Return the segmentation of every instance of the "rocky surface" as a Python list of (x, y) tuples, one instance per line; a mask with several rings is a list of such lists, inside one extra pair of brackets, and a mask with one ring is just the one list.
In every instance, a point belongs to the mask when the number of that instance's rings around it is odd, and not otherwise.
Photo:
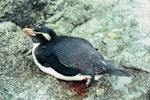
[[(0, 5), (0, 49), (0, 100), (69, 100), (77, 100), (81, 99), (86, 100), (149, 100), (150, 98), (150, 38), (150, 1), (146, 0), (91, 0), (37, 0), (4, 0), (6, 1), (0, 0)], [(40, 71), (34, 63), (31, 55), (32, 43), (31, 39), (25, 35), (21, 32), (22, 27), (38, 27), (40, 26), (46, 26), (56, 31), (60, 35), (68, 35), (80, 37), (84, 38), (90, 41), (95, 47), (99, 49), (99, 52), (116, 67), (127, 71), (132, 74), (131, 78), (104, 75), (103, 78), (109, 81), (110, 85), (102, 81), (95, 82), (95, 84), (91, 87), (88, 90), (82, 97), (78, 97), (74, 91), (69, 88), (66, 82), (57, 80), (57, 79)]]

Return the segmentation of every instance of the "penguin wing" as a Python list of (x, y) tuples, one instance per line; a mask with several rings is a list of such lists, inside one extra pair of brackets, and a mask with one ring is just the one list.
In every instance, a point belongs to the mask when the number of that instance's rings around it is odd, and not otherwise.
[(67, 76), (74, 76), (78, 74), (79, 72), (79, 70), (77, 69), (67, 67), (61, 63), (57, 57), (53, 54), (51, 53), (49, 56), (48, 54), (45, 50), (45, 46), (43, 49), (42, 45), (40, 48), (39, 46), (36, 50), (36, 52), (34, 52), (37, 60), (43, 67), (51, 67), (56, 71), (61, 74)]
[(79, 71), (83, 74), (87, 74), (92, 75), (94, 74), (93, 61), (95, 60), (94, 56), (98, 54), (98, 51), (93, 47), (91, 43), (86, 40), (78, 38), (73, 37), (69, 37), (69, 38), (66, 37), (61, 39), (60, 38), (59, 42), (56, 43), (52, 49), (53, 49), (52, 52), (55, 56), (59, 59), (60, 63), (67, 67), (76, 69), (81, 70)]

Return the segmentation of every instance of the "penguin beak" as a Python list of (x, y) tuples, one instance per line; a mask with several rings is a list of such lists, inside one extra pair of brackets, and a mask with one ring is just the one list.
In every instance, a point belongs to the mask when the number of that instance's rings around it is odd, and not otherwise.
[(43, 34), (40, 32), (35, 32), (33, 29), (29, 28), (23, 28), (22, 30), (25, 34), (33, 36), (36, 36), (36, 34)]
[(29, 28), (23, 28), (22, 30), (25, 34), (35, 36), (35, 33), (33, 29)]
[(48, 34), (40, 32), (37, 32), (30, 28), (23, 28), (22, 31), (26, 34), (32, 36), (36, 36), (36, 34), (42, 34), (45, 38), (46, 39), (49, 41), (51, 40), (51, 38)]

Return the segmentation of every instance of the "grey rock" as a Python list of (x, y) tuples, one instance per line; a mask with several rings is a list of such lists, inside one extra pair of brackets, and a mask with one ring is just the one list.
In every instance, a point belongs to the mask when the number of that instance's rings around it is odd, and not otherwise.
[[(75, 99), (92, 100), (149, 100), (150, 90), (150, 32), (150, 22), (149, 18), (150, 12), (150, 5), (148, 0), (91, 0), (47, 0), (18, 0), (5, 0), (5, 2), (1, 0), (0, 4), (0, 50), (0, 100), (61, 100)], [(75, 92), (68, 87), (67, 82), (60, 81), (53, 77), (40, 71), (38, 67), (34, 63), (31, 55), (32, 43), (31, 39), (27, 36), (21, 31), (21, 27), (30, 27), (35, 27), (46, 26), (54, 30), (59, 34), (81, 37), (86, 39), (90, 41), (99, 51), (111, 64), (120, 69), (126, 70), (128, 72), (132, 74), (131, 78), (113, 76), (103, 75), (105, 81), (101, 81), (95, 82), (82, 97), (78, 97)]]

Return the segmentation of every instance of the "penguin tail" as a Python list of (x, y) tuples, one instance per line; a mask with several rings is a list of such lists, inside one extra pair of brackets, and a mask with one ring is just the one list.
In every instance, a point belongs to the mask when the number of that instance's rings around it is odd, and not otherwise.
[(104, 73), (112, 75), (122, 76), (131, 77), (131, 74), (128, 73), (122, 70), (114, 68), (113, 66), (107, 66), (102, 69), (102, 67), (100, 67), (97, 69), (97, 73), (101, 74)]
[(110, 70), (106, 72), (112, 75), (116, 75), (121, 76), (131, 77), (131, 74), (128, 73), (122, 70), (118, 69), (112, 69), (114, 70)]

